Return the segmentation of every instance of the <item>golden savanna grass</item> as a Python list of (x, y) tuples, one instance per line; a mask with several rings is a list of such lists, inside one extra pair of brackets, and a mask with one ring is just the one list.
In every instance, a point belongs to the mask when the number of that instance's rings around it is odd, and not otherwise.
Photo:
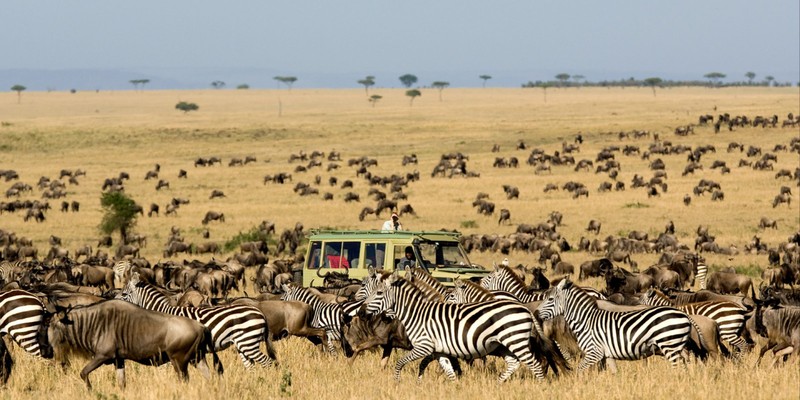
[[(377, 229), (382, 221), (369, 216), (363, 223), (356, 218), (362, 206), (375, 206), (366, 196), (369, 186), (346, 165), (346, 159), (367, 156), (380, 161), (371, 171), (380, 176), (419, 170), (422, 178), (405, 190), (419, 217), (403, 216), (406, 229), (458, 229), (464, 233), (512, 233), (516, 224), (541, 222), (555, 209), (564, 214), (563, 236), (576, 245), (590, 219), (602, 221), (601, 237), (643, 230), (655, 236), (673, 219), (679, 240), (692, 246), (698, 224), (708, 225), (720, 245), (736, 245), (741, 251), (754, 234), (773, 247), (800, 228), (799, 200), (773, 209), (770, 203), (783, 184), (798, 190), (794, 182), (774, 180), (775, 173), (736, 167), (745, 154), (725, 152), (729, 141), (758, 146), (767, 151), (800, 135), (798, 128), (742, 128), (714, 135), (711, 127), (696, 127), (694, 136), (678, 137), (671, 133), (676, 126), (695, 123), (700, 114), (765, 115), (800, 114), (800, 97), (796, 88), (680, 88), (660, 90), (636, 89), (548, 89), (546, 102), (540, 89), (445, 89), (441, 103), (435, 91), (427, 90), (411, 105), (400, 89), (372, 89), (384, 98), (371, 108), (363, 90), (233, 90), (48, 93), (23, 93), (20, 105), (14, 92), (0, 95), (0, 169), (16, 169), (22, 181), (34, 186), (41, 175), (56, 179), (61, 168), (87, 170), (77, 186), (68, 186), (68, 199), (81, 202), (79, 213), (59, 213), (57, 200), (44, 223), (23, 222), (21, 213), (0, 215), (0, 228), (28, 237), (46, 254), (50, 234), (60, 236), (71, 251), (84, 244), (96, 245), (101, 215), (99, 200), (101, 182), (126, 170), (132, 176), (124, 190), (146, 209), (152, 202), (164, 206), (174, 196), (192, 200), (173, 217), (139, 218), (136, 231), (149, 237), (142, 254), (153, 262), (160, 259), (170, 226), (180, 227), (188, 242), (202, 243), (200, 222), (208, 209), (226, 213), (226, 223), (210, 223), (211, 239), (221, 243), (269, 218), (281, 230), (302, 222), (306, 228), (325, 227)], [(390, 370), (378, 370), (376, 354), (361, 358), (349, 365), (340, 357), (325, 357), (300, 338), (278, 342), (281, 368), (245, 372), (231, 350), (224, 352), (226, 376), (206, 382), (193, 371), (190, 384), (177, 384), (172, 368), (129, 367), (127, 391), (118, 391), (110, 367), (103, 367), (91, 375), (99, 397), (270, 398), (290, 395), (297, 398), (484, 398), (606, 397), (625, 398), (685, 396), (691, 398), (797, 398), (800, 394), (797, 363), (774, 369), (763, 366), (754, 369), (755, 353), (741, 363), (690, 364), (686, 371), (672, 369), (661, 358), (622, 364), (618, 375), (602, 372), (536, 382), (526, 373), (503, 386), (494, 384), (503, 362), (469, 368), (460, 382), (447, 383), (437, 366), (429, 369), (421, 384), (415, 381), (416, 362), (407, 366), (399, 383), (393, 382)], [(537, 175), (524, 163), (530, 151), (514, 150), (520, 139), (551, 154), (580, 132), (586, 141), (574, 158), (593, 159), (604, 146), (634, 144), (645, 150), (653, 138), (618, 140), (617, 133), (636, 129), (658, 132), (662, 140), (693, 146), (711, 144), (718, 150), (703, 157), (704, 170), (682, 178), (687, 154), (661, 156), (667, 166), (669, 191), (650, 199), (642, 189), (598, 194), (597, 187), (609, 178), (604, 174), (573, 171), (571, 167), (554, 167), (552, 174)], [(3, 395), (15, 398), (81, 398), (87, 395), (77, 376), (83, 362), (77, 361), (65, 375), (47, 363), (27, 357), (15, 348), (16, 369)], [(299, 197), (291, 191), (292, 185), (262, 184), (264, 175), (292, 171), (297, 164), (288, 164), (290, 153), (339, 150), (344, 160), (340, 169), (327, 173), (324, 167), (294, 174), (294, 182), (312, 182), (315, 175), (323, 177), (320, 192), (332, 192), (336, 200), (324, 203), (319, 196)], [(469, 155), (468, 168), (481, 173), (478, 179), (431, 179), (430, 172), (442, 153), (459, 151)], [(768, 264), (765, 255), (739, 255), (732, 258), (706, 255), (711, 267), (733, 266), (756, 276)], [(487, 192), (498, 207), (511, 210), (513, 226), (498, 226), (495, 218), (479, 216), (470, 205), (478, 192)], [(725, 194), (724, 202), (711, 202), (709, 196), (695, 197), (687, 208), (681, 200), (702, 177), (719, 181)], [(649, 177), (648, 160), (616, 154), (622, 165), (619, 179), (629, 186), (634, 173)], [(563, 184), (572, 179), (589, 187), (589, 199), (572, 200), (567, 192), (542, 193), (546, 183)], [(331, 175), (354, 181), (362, 203), (343, 203), (344, 190), (326, 185)], [(171, 188), (159, 191), (143, 176), (158, 162)], [(524, 164), (518, 169), (492, 169), (493, 157), (518, 157)], [(800, 163), (797, 153), (778, 152), (776, 167), (794, 170)], [(221, 156), (224, 166), (194, 168), (196, 157)], [(471, 254), (471, 260), (487, 266), (503, 257), (496, 253)], [(227, 167), (231, 157), (256, 156), (259, 162), (242, 167)], [(185, 114), (173, 109), (178, 100), (198, 103), (200, 111)], [(762, 216), (778, 220), (778, 230), (758, 230), (757, 223)], [(570, 251), (562, 257), (575, 264), (598, 256)], [(732, 171), (728, 176), (708, 168), (713, 160), (725, 160)], [(506, 200), (501, 185), (518, 185), (520, 200)], [(511, 253), (511, 262), (533, 265), (537, 260), (532, 255)], [(417, 153), (421, 164), (401, 167), (401, 155)], [(641, 267), (655, 262), (658, 255), (633, 255)], [(228, 198), (209, 200), (212, 189), (222, 189)], [(290, 371), (292, 385), (281, 392), (281, 382)], [(188, 179), (177, 180), (178, 169), (188, 170)], [(500, 145), (501, 153), (490, 153), (493, 144)], [(40, 198), (40, 191), (22, 197)]]

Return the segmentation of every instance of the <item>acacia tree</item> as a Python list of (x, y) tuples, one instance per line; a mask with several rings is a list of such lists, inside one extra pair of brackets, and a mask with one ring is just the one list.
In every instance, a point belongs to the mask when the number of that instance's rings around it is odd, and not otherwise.
[(143, 88), (145, 84), (149, 83), (151, 81), (148, 79), (136, 79), (128, 81), (135, 86), (135, 90), (139, 90), (139, 85), (142, 85), (142, 89)]
[(194, 103), (184, 102), (186, 101), (182, 101), (178, 103), (177, 103), (175, 107), (177, 109), (184, 112), (186, 114), (191, 111), (195, 111), (199, 109), (198, 105)]
[(373, 94), (374, 95), (370, 96), (368, 100), (371, 104), (373, 108), (374, 108), (377, 102), (382, 99), (382, 97), (381, 95)]
[(651, 87), (653, 92), (654, 97), (656, 97), (656, 86), (660, 86), (661, 85), (663, 81), (661, 78), (657, 77), (650, 77), (652, 78), (647, 78), (643, 81), (646, 85)]
[(766, 83), (767, 81), (767, 86), (771, 86), (773, 81), (774, 81), (774, 77), (770, 75), (768, 75), (765, 77)]
[(560, 86), (562, 86), (563, 87), (570, 78), (570, 75), (566, 73), (561, 73), (559, 74), (554, 77), (560, 81)]
[(580, 81), (584, 80), (586, 78), (582, 75), (578, 74), (574, 75), (573, 75), (570, 77), (574, 80), (576, 85), (580, 85)]
[(405, 74), (401, 76), (400, 75), (399, 79), (403, 85), (407, 88), (409, 88), (413, 85), (418, 81), (418, 79), (415, 75), (411, 74)]
[(485, 88), (487, 80), (492, 79), (492, 76), (488, 75), (480, 75), (479, 78), (483, 80), (483, 82), (482, 87)]
[(748, 82), (751, 86), (756, 75), (754, 72), (748, 71), (750, 72), (746, 72), (745, 75), (748, 79)]
[(121, 243), (127, 243), (128, 235), (131, 230), (136, 224), (136, 216), (138, 208), (135, 202), (123, 192), (117, 191), (112, 191), (101, 194), (101, 205), (103, 209), (103, 216), (99, 228), (102, 233), (108, 235), (112, 234), (118, 230), (122, 239)]
[(707, 74), (703, 76), (711, 81), (711, 82), (714, 86), (718, 86), (720, 84), (720, 80), (726, 77), (726, 75), (722, 73), (718, 72), (712, 72)]
[(18, 95), (18, 104), (22, 103), (21, 102), (21, 92), (27, 89), (25, 86), (17, 84), (17, 85), (12, 86), (11, 89), (12, 91), (16, 91)]
[(225, 87), (225, 82), (218, 80), (211, 82), (211, 86), (216, 89), (221, 89)]
[(364, 86), (366, 94), (369, 95), (368, 91), (370, 86), (373, 86), (375, 83), (375, 77), (373, 76), (368, 76), (361, 80), (358, 80), (357, 83)]
[(439, 93), (439, 97), (440, 103), (442, 100), (442, 91), (447, 87), (451, 84), (450, 83), (446, 81), (435, 81), (430, 85), (434, 88), (438, 89)]
[(410, 106), (413, 106), (413, 102), (416, 97), (421, 96), (421, 92), (419, 90), (415, 89), (411, 89), (406, 91), (405, 95), (411, 98), (410, 102)]
[(297, 81), (298, 79), (297, 77), (291, 76), (275, 76), (273, 79), (286, 85), (287, 85), (288, 90), (291, 91), (293, 83)]
[(549, 82), (544, 82), (539, 86), (543, 89), (543, 94), (545, 104), (547, 101), (547, 89), (553, 85)]

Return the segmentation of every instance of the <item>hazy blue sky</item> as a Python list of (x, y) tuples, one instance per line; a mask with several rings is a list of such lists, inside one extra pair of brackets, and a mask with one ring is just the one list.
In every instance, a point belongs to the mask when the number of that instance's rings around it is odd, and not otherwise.
[(360, 0), (331, 1), (199, 0), (34, 0), (4, 0), (0, 6), (0, 49), (0, 76), (10, 77), (26, 69), (123, 71), (185, 82), (211, 82), (207, 79), (220, 79), (232, 84), (248, 80), (264, 85), (275, 85), (272, 76), (279, 74), (298, 76), (296, 87), (325, 86), (340, 87), (368, 75), (376, 75), (377, 86), (399, 86), (398, 76), (403, 73), (415, 73), (423, 86), (435, 80), (448, 80), (455, 86), (480, 86), (477, 74), (492, 74), (495, 86), (516, 86), (529, 80), (549, 80), (558, 72), (583, 75), (589, 80), (658, 76), (667, 79), (701, 79), (707, 72), (718, 71), (728, 75), (727, 80), (745, 80), (744, 72), (755, 71), (758, 80), (770, 74), (780, 81), (800, 81), (800, 0), (746, 1), (742, 0), (586, 1)]

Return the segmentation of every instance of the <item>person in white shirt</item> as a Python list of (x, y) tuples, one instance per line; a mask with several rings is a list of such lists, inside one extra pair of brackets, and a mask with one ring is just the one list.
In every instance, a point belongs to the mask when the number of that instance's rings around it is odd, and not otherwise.
[(403, 230), (402, 226), (399, 221), (399, 217), (396, 213), (392, 213), (391, 218), (390, 220), (385, 221), (381, 229), (383, 231), (398, 231)]

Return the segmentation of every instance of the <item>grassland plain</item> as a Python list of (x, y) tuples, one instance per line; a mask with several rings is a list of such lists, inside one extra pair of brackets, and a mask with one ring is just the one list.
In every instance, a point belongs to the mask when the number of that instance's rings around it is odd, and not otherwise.
[[(745, 154), (725, 152), (730, 141), (762, 147), (765, 152), (800, 135), (798, 128), (744, 128), (714, 134), (711, 127), (696, 127), (694, 136), (678, 137), (671, 133), (676, 126), (694, 123), (701, 114), (764, 115), (800, 114), (800, 96), (796, 88), (668, 89), (625, 89), (548, 89), (546, 103), (541, 89), (445, 89), (442, 102), (433, 90), (424, 90), (411, 107), (400, 89), (372, 89), (384, 98), (371, 108), (363, 90), (235, 90), (48, 93), (25, 92), (19, 105), (15, 93), (0, 95), (0, 169), (16, 169), (22, 181), (34, 186), (41, 175), (56, 179), (61, 168), (87, 170), (79, 185), (68, 186), (68, 200), (82, 203), (79, 213), (59, 213), (57, 200), (44, 223), (23, 222), (21, 214), (0, 214), (0, 227), (31, 239), (45, 253), (51, 233), (61, 237), (70, 251), (84, 244), (96, 245), (101, 214), (99, 199), (102, 181), (124, 170), (132, 175), (124, 190), (146, 208), (152, 202), (164, 206), (174, 196), (192, 200), (173, 217), (139, 217), (136, 231), (149, 237), (142, 256), (158, 261), (171, 225), (181, 227), (188, 242), (202, 243), (200, 222), (208, 209), (226, 213), (226, 223), (209, 223), (212, 241), (223, 242), (269, 218), (282, 230), (302, 221), (306, 228), (325, 227), (377, 229), (382, 221), (369, 216), (363, 223), (356, 218), (361, 208), (375, 203), (367, 198), (368, 186), (345, 161), (365, 155), (380, 161), (371, 171), (380, 176), (419, 170), (422, 178), (405, 189), (417, 215), (402, 218), (407, 229), (458, 229), (465, 233), (512, 233), (516, 224), (540, 222), (554, 209), (565, 214), (561, 234), (575, 245), (591, 218), (602, 222), (601, 238), (640, 229), (656, 236), (671, 219), (681, 242), (692, 244), (697, 225), (708, 225), (720, 245), (736, 245), (740, 250), (756, 234), (772, 247), (800, 228), (800, 200), (773, 209), (771, 201), (783, 184), (798, 190), (792, 182), (775, 180), (775, 172), (736, 167)], [(390, 370), (378, 370), (376, 355), (360, 358), (350, 365), (341, 358), (325, 357), (300, 339), (279, 342), (280, 369), (245, 372), (229, 350), (224, 353), (227, 369), (224, 379), (207, 382), (193, 374), (189, 385), (175, 383), (172, 369), (132, 367), (125, 393), (116, 389), (108, 366), (93, 373), (97, 397), (245, 398), (290, 396), (296, 398), (485, 398), (595, 397), (634, 398), (701, 397), (800, 398), (800, 379), (797, 364), (780, 368), (754, 367), (754, 353), (741, 363), (690, 364), (686, 371), (672, 370), (662, 359), (622, 364), (619, 375), (595, 372), (537, 383), (528, 376), (498, 387), (494, 382), (499, 373), (494, 366), (470, 368), (458, 383), (450, 383), (433, 367), (420, 384), (413, 377), (416, 364), (407, 367), (399, 384), (392, 380)], [(654, 139), (618, 139), (617, 133), (636, 129), (656, 132), (674, 144), (714, 145), (718, 151), (703, 157), (704, 170), (681, 177), (687, 155), (661, 156), (667, 166), (669, 191), (650, 199), (642, 189), (598, 194), (596, 189), (607, 175), (573, 171), (572, 167), (554, 167), (551, 174), (534, 175), (532, 167), (493, 169), (494, 157), (516, 157), (524, 162), (533, 146), (552, 153), (580, 132), (586, 141), (574, 158), (593, 159), (604, 146), (633, 144), (644, 150)], [(65, 376), (58, 369), (14, 351), (17, 368), (2, 396), (14, 398), (83, 398), (88, 395), (76, 375), (83, 364), (77, 361)], [(326, 173), (325, 166), (294, 174), (294, 182), (312, 182), (315, 175), (321, 175), (320, 192), (332, 192), (335, 200), (326, 202), (317, 196), (298, 197), (288, 185), (263, 184), (264, 175), (295, 170), (288, 157), (301, 150), (340, 151), (343, 167)], [(468, 169), (480, 172), (481, 178), (431, 178), (429, 173), (442, 154), (457, 151), (470, 155)], [(712, 269), (728, 265), (757, 277), (767, 264), (765, 256), (741, 254), (734, 257), (706, 255)], [(479, 216), (470, 204), (478, 192), (487, 192), (499, 208), (509, 208), (513, 225), (498, 226), (496, 218)], [(694, 197), (688, 208), (681, 200), (701, 178), (717, 180), (725, 193), (724, 202), (712, 202), (709, 197)], [(622, 168), (618, 179), (629, 185), (634, 174), (651, 176), (647, 160), (616, 154)], [(562, 184), (572, 179), (588, 186), (590, 198), (574, 200), (565, 191), (542, 193), (546, 183)], [(329, 175), (353, 180), (361, 203), (343, 203), (345, 190), (327, 185)], [(779, 151), (774, 170), (800, 167), (800, 155)], [(159, 190), (143, 176), (159, 162), (161, 179), (169, 180), (171, 188)], [(221, 156), (223, 166), (194, 168), (196, 157)], [(200, 111), (185, 114), (173, 109), (178, 100), (198, 103)], [(231, 157), (256, 156), (258, 162), (241, 167), (226, 166)], [(506, 200), (501, 187), (504, 183), (520, 187), (520, 200)], [(778, 221), (778, 230), (759, 231), (757, 224), (762, 215)], [(576, 264), (597, 256), (569, 251), (562, 258)], [(470, 258), (486, 266), (502, 256), (477, 252)], [(726, 175), (708, 168), (713, 160), (724, 160), (732, 171)], [(536, 264), (533, 255), (511, 253), (511, 263)], [(421, 164), (401, 167), (402, 154), (417, 153)], [(633, 257), (642, 267), (654, 263), (658, 255), (648, 254)], [(211, 189), (222, 189), (227, 198), (209, 200)], [(42, 193), (36, 189), (22, 199), (39, 199)], [(177, 179), (178, 169), (188, 170), (188, 179)], [(515, 150), (520, 139), (529, 146), (529, 150)], [(489, 152), (494, 144), (500, 145), (500, 153)], [(291, 386), (282, 383), (291, 372)]]

